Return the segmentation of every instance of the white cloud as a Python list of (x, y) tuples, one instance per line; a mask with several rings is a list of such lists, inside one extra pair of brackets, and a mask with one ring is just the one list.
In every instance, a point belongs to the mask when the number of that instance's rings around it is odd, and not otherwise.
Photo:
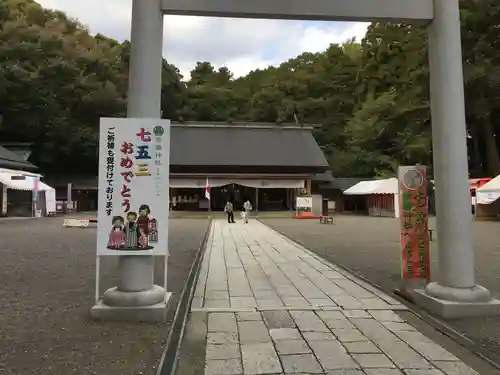
[[(197, 61), (209, 61), (217, 67), (226, 66), (238, 77), (252, 70), (278, 64), (303, 52), (318, 52), (324, 50), (331, 43), (341, 43), (354, 36), (359, 40), (365, 35), (367, 23), (311, 22), (271, 20), (229, 19), (194, 17), (166, 16), (164, 31), (164, 55), (168, 60), (179, 68), (185, 77), (189, 77), (189, 72)], [(63, 10), (71, 17), (77, 19), (94, 33), (100, 33), (121, 40), (128, 39), (130, 34), (131, 0), (37, 0), (40, 4), (46, 7)]]

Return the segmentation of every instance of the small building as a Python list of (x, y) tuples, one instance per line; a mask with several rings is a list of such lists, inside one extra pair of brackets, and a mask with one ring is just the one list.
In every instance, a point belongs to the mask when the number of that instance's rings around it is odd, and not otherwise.
[(390, 217), (398, 218), (400, 216), (399, 199), (399, 184), (397, 178), (391, 178), (389, 179), (373, 180), (360, 182), (348, 189), (344, 191), (344, 195), (358, 196), (363, 198), (366, 203), (366, 212), (369, 216)]
[(367, 181), (371, 179), (367, 178), (338, 178), (333, 176), (331, 171), (327, 171), (327, 172), (315, 175), (312, 182), (312, 190), (313, 194), (319, 194), (328, 200), (329, 211), (337, 213), (353, 213), (364, 212), (366, 209), (366, 201), (363, 197), (355, 195), (344, 195), (344, 191), (362, 181)]
[(38, 168), (24, 159), (26, 159), (23, 155), (19, 155), (1, 146), (0, 147), (0, 186), (2, 194), (0, 196), (1, 209), (0, 216), (33, 216), (37, 214), (44, 215), (55, 211), (55, 191), (49, 186), (40, 181), (41, 175), (36, 172)]
[[(325, 172), (329, 167), (322, 151), (313, 137), (312, 126), (264, 124), (250, 123), (246, 124), (200, 123), (171, 123), (170, 175), (170, 206), (172, 210), (187, 211), (218, 211), (223, 209), (227, 200), (232, 199), (236, 209), (240, 209), (246, 199), (250, 200), (254, 210), (294, 210), (297, 194), (311, 193), (311, 180), (315, 174)], [(46, 181), (56, 188), (58, 201), (67, 199), (68, 182), (72, 184), (72, 194), (76, 209), (81, 211), (97, 207), (98, 180), (96, 176), (67, 176), (56, 178), (50, 178)], [(210, 208), (204, 193), (207, 181), (211, 188)]]

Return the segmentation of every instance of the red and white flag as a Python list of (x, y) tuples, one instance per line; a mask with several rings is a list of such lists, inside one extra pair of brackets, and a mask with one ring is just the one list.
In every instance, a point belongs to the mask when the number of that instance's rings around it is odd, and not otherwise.
[(209, 184), (208, 178), (207, 176), (205, 190), (205, 195), (206, 199), (210, 200), (210, 188), (211, 188)]

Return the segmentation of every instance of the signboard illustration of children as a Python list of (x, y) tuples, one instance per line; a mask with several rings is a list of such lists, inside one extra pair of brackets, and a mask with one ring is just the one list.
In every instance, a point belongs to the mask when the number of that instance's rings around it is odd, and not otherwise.
[(150, 206), (144, 204), (139, 207), (139, 217), (137, 220), (139, 231), (139, 247), (146, 249), (153, 248), (149, 246), (150, 223), (151, 219), (150, 218)]
[(158, 223), (156, 218), (152, 218), (150, 221), (150, 227), (149, 242), (152, 243), (157, 243), (158, 241)]
[(137, 217), (137, 213), (131, 211), (127, 213), (127, 222), (124, 227), (125, 241), (125, 249), (137, 249), (138, 245), (139, 231), (137, 221), (136, 223)]
[(122, 216), (114, 216), (112, 220), (112, 228), (110, 232), (107, 247), (109, 249), (116, 249), (123, 248), (125, 244), (124, 220)]

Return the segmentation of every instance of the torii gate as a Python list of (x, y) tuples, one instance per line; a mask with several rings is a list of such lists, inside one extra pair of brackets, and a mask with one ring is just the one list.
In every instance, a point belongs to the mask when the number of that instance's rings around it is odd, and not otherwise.
[[(439, 232), (439, 279), (416, 293), (416, 302), (441, 316), (449, 316), (452, 309), (454, 316), (481, 315), (499, 313), (500, 302), (492, 298), (489, 291), (475, 283), (475, 273), (469, 190), (461, 42), (459, 12), (459, 0), (133, 0), (129, 91), (128, 102), (128, 117), (143, 118), (161, 118), (162, 51), (163, 37), (163, 14), (182, 15), (252, 18), (339, 21), (403, 21), (409, 23), (423, 23), (428, 25), (432, 127), (435, 182), (437, 198), (437, 220)], [(153, 285), (153, 257), (121, 256), (119, 260), (119, 278), (122, 292), (134, 293), (134, 306), (151, 304), (147, 297)]]

